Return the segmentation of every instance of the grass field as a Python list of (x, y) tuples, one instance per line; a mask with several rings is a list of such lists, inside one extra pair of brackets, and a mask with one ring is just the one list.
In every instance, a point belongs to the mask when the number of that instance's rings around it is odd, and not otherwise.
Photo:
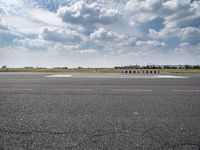
[[(80, 68), (61, 69), (39, 69), (37, 68), (33, 69), (17, 68), (8, 68), (4, 69), (0, 69), (0, 72), (69, 72), (86, 73), (120, 73), (123, 71), (119, 69), (109, 68), (84, 68), (78, 69)], [(138, 69), (141, 70), (159, 70), (161, 74), (162, 73), (200, 73), (200, 69), (186, 69), (188, 70), (184, 69)]]
[(117, 70), (113, 68), (96, 68), (98, 69), (92, 68), (84, 68), (78, 69), (80, 68), (64, 69), (36, 69), (38, 68), (33, 69), (17, 68), (8, 68), (6, 69), (0, 69), (0, 72), (73, 72), (88, 73), (119, 73), (120, 71), (121, 70)]

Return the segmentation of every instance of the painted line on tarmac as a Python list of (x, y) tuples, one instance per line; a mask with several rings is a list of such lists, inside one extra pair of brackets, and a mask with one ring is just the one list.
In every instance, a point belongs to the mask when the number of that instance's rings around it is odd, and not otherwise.
[(79, 91), (88, 92), (92, 92), (94, 90), (92, 89), (50, 89), (53, 91)]
[(200, 93), (200, 90), (172, 90), (172, 92), (181, 93)]
[(20, 89), (14, 88), (16, 89), (10, 88), (0, 88), (0, 91), (32, 91), (32, 89)]
[(154, 77), (159, 78), (170, 78), (174, 79), (172, 78), (176, 79), (180, 79), (189, 78), (189, 77), (182, 76), (178, 76), (168, 75), (157, 75)]
[(73, 76), (71, 75), (63, 75), (59, 74), (61, 75), (58, 74), (56, 75), (45, 76), (48, 78), (68, 78)]
[(152, 92), (152, 90), (144, 89), (112, 89), (112, 92)]
[(64, 74), (57, 74), (53, 75), (46, 76), (44, 77), (51, 78), (137, 78), (135, 79), (140, 78), (150, 78), (148, 79), (155, 78), (159, 78), (157, 79), (161, 78), (178, 79), (183, 79), (188, 78), (190, 77), (182, 76), (166, 75), (130, 75), (126, 76), (128, 75), (121, 76), (123, 75), (118, 76), (114, 76), (98, 75), (80, 75)]

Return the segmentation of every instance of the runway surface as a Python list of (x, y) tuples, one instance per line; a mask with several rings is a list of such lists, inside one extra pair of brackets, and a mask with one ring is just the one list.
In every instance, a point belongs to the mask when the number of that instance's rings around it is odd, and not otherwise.
[(200, 74), (149, 75), (100, 74), (78, 74), (74, 73), (68, 74), (44, 73), (0, 73), (0, 150), (50, 150), (81, 149), (118, 150), (116, 149), (129, 150), (140, 150), (144, 149), (153, 150), (200, 150)]

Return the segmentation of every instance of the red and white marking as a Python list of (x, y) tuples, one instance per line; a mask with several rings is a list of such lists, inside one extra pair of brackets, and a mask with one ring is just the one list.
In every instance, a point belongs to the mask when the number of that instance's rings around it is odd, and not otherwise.
[(79, 91), (88, 92), (92, 92), (94, 90), (92, 89), (52, 89), (52, 91)]
[(152, 90), (146, 89), (112, 89), (112, 92), (152, 92)]
[(200, 93), (200, 90), (193, 90), (187, 89), (184, 89), (180, 90), (172, 90), (172, 92), (181, 93)]

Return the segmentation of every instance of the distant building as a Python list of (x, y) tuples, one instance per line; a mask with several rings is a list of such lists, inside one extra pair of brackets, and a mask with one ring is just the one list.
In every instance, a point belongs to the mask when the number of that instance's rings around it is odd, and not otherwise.
[(2, 65), (2, 69), (6, 69), (8, 67), (4, 65), (3, 67)]
[(62, 69), (59, 67), (53, 67), (53, 69)]
[(27, 66), (23, 68), (27, 69), (33, 69), (35, 67), (31, 66)]
[(185, 69), (185, 66), (183, 65), (179, 65), (178, 64), (177, 69)]
[(125, 66), (113, 67), (116, 69), (139, 69), (141, 67), (138, 65), (131, 65), (129, 66)]

